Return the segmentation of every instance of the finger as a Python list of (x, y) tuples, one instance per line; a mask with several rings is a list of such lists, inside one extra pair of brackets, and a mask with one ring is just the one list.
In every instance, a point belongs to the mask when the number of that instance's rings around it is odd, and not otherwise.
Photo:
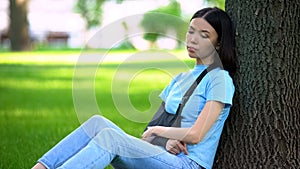
[(179, 146), (178, 147), (178, 143), (175, 148), (174, 146), (174, 148), (177, 154), (181, 152), (181, 150)]
[(176, 155), (177, 154), (181, 151), (178, 147), (177, 144), (179, 143), (174, 140), (169, 140), (167, 143), (166, 147), (167, 151), (171, 153)]
[(181, 143), (181, 147), (182, 145), (181, 149), (184, 153), (184, 154), (188, 155), (188, 152), (186, 147), (186, 143), (182, 142)]
[(180, 147), (180, 143), (179, 142), (175, 142), (177, 143), (173, 146), (173, 151), (177, 154), (178, 154), (182, 151)]
[(180, 151), (180, 150), (176, 148), (172, 148), (171, 150), (172, 154), (176, 154), (175, 155), (181, 152)]
[(188, 153), (186, 148), (185, 143), (182, 142), (178, 142), (176, 146), (179, 152), (185, 152), (183, 153), (187, 155)]
[(168, 153), (175, 154), (175, 152), (171, 149), (170, 149), (166, 151), (170, 152)]
[(182, 143), (178, 143), (177, 145), (179, 150), (180, 148), (180, 151), (183, 151), (184, 149), (184, 145)]
[(183, 150), (183, 151), (185, 155), (188, 155), (188, 152), (185, 146)]
[(142, 138), (147, 138), (149, 136), (150, 130), (146, 130), (142, 135)]

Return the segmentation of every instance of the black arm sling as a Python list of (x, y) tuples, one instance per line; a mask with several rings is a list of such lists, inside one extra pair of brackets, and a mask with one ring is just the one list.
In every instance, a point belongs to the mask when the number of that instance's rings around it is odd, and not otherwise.
[[(165, 104), (164, 100), (161, 104), (161, 105), (153, 117), (151, 121), (150, 121), (145, 129), (146, 132), (148, 126), (157, 126), (176, 127), (181, 127), (181, 113), (185, 105), (196, 88), (206, 74), (210, 71), (217, 67), (219, 67), (214, 64), (211, 64), (210, 66), (203, 71), (202, 72), (192, 84), (183, 97), (177, 109), (176, 114), (171, 114), (165, 111)], [(150, 143), (156, 145), (160, 146), (165, 147), (166, 143), (168, 139), (163, 137), (157, 136), (156, 136), (152, 138), (154, 139), (149, 140)]]

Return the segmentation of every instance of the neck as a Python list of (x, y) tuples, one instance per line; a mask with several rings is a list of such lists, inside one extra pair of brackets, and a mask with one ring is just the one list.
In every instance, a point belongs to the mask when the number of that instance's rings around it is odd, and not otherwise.
[(205, 58), (201, 58), (200, 60), (200, 58), (196, 58), (196, 64), (209, 65), (213, 63), (214, 61), (214, 55), (212, 55), (210, 56)]

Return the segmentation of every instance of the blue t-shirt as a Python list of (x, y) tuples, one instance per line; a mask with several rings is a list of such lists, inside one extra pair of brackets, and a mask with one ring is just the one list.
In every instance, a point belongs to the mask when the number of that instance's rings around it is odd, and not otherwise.
[[(216, 68), (208, 73), (202, 80), (193, 93), (187, 102), (184, 108), (183, 108), (181, 116), (182, 116), (181, 127), (186, 128), (192, 127), (204, 106), (207, 101), (218, 101), (225, 104), (225, 106), (216, 121), (210, 129), (205, 136), (199, 143), (195, 144), (187, 144), (187, 149), (189, 153), (188, 157), (207, 169), (212, 168), (215, 155), (224, 124), (224, 123), (228, 116), (232, 102), (233, 97), (235, 88), (234, 87), (233, 82), (227, 71)], [(160, 95), (161, 99), (165, 101), (165, 105), (166, 111), (170, 113), (175, 114), (182, 97), (202, 71), (208, 67), (204, 65), (196, 65), (193, 69), (187, 72), (178, 74), (163, 91)]]

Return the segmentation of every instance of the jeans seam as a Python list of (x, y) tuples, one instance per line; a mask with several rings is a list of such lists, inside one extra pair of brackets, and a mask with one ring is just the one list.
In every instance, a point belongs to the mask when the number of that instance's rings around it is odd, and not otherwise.
[(101, 159), (104, 155), (105, 154), (107, 153), (112, 154), (112, 153), (107, 152), (109, 151), (103, 150), (103, 154), (102, 152), (101, 155), (99, 153), (99, 157), (95, 159), (92, 163), (85, 165), (84, 168), (88, 168), (88, 166), (91, 166), (89, 165), (94, 164)]

